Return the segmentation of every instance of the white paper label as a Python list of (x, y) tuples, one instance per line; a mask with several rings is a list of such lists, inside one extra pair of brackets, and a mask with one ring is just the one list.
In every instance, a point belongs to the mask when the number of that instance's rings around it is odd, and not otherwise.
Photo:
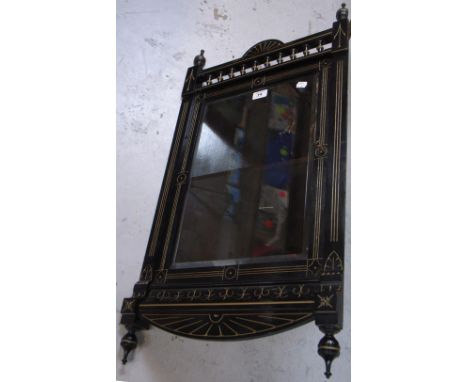
[(307, 86), (308, 82), (306, 81), (299, 81), (298, 83), (297, 81), (296, 88), (305, 88)]
[(252, 98), (252, 100), (254, 100), (266, 97), (268, 93), (268, 89), (264, 89), (253, 93)]

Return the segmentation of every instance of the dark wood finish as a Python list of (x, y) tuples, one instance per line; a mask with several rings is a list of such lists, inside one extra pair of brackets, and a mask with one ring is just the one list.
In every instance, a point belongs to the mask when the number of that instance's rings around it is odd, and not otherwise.
[[(333, 359), (339, 355), (340, 347), (334, 336), (342, 327), (345, 215), (346, 159), (346, 123), (349, 23), (347, 10), (344, 5), (337, 13), (337, 20), (331, 29), (287, 43), (276, 40), (263, 41), (250, 48), (243, 57), (205, 70), (204, 50), (194, 59), (194, 65), (188, 69), (182, 93), (182, 103), (163, 184), (139, 281), (135, 284), (132, 297), (123, 300), (121, 323), (129, 330), (122, 340), (125, 364), (128, 353), (137, 346), (136, 331), (153, 325), (178, 335), (209, 340), (227, 340), (251, 338), (274, 333), (314, 320), (324, 335), (318, 346), (318, 353), (325, 359), (327, 379), (331, 374), (330, 369)], [(235, 265), (182, 268), (171, 267), (174, 258), (176, 234), (179, 225), (196, 138), (199, 133), (201, 117), (206, 102), (242, 92), (262, 88), (304, 74), (314, 74), (318, 80), (316, 109), (317, 116), (308, 145), (311, 181), (307, 188), (307, 199), (313, 208), (307, 216), (303, 231), (311, 233), (306, 258), (281, 262), (241, 263)]]

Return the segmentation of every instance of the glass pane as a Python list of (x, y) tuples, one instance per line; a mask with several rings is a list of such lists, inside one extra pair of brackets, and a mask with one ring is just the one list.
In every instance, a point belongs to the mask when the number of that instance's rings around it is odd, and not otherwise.
[(180, 266), (188, 262), (190, 266), (220, 264), (244, 262), (303, 257), (305, 239), (303, 229), (305, 214), (306, 184), (308, 164), (309, 138), (314, 116), (311, 111), (316, 77), (311, 76), (285, 82), (255, 92), (251, 92), (207, 103), (204, 114), (190, 173), (190, 179), (180, 227), (175, 262)]

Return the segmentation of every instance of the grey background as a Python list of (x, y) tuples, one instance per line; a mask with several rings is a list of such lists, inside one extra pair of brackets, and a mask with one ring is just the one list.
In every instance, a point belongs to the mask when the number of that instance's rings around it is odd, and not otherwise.
[[(341, 1), (310, 0), (238, 0), (223, 1), (203, 0), (117, 0), (117, 270), (116, 319), (118, 324), (122, 299), (131, 295), (133, 286), (138, 278), (166, 165), (180, 104), (180, 94), (186, 70), (200, 49), (204, 49), (208, 67), (239, 57), (251, 46), (264, 39), (275, 38), (285, 42), (330, 28)], [(133, 382), (283, 382), (324, 381), (324, 363), (317, 353), (317, 344), (321, 336), (314, 322), (279, 334), (259, 339), (234, 342), (208, 342), (179, 337), (155, 328), (141, 333), (139, 346), (125, 367), (119, 362), (122, 355), (119, 343), (125, 329), (117, 324), (116, 352), (117, 380)], [(350, 381), (350, 326), (349, 227), (348, 223), (347, 241), (344, 330), (337, 335), (343, 353), (334, 363), (332, 381), (345, 382)]]

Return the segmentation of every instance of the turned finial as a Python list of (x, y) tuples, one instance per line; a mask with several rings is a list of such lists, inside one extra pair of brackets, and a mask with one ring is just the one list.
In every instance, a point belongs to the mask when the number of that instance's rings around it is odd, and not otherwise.
[(122, 361), (124, 365), (127, 363), (127, 359), (130, 352), (136, 348), (138, 342), (137, 338), (133, 329), (129, 329), (129, 330), (126, 335), (122, 338), (121, 343), (121, 347), (122, 347), (124, 351), (124, 355)]
[(332, 373), (331, 372), (331, 366), (334, 359), (339, 356), (340, 352), (340, 345), (336, 339), (333, 335), (334, 330), (330, 328), (324, 327), (325, 328), (320, 327), (320, 330), (325, 332), (324, 337), (320, 341), (318, 345), (318, 354), (324, 359), (326, 367), (325, 375), (327, 379), (331, 377)]
[(348, 19), (348, 10), (345, 3), (343, 3), (342, 2), (341, 7), (337, 12), (336, 15), (336, 19), (339, 21)]
[(204, 56), (204, 51), (202, 48), (199, 55), (195, 56), (194, 61), (194, 65), (199, 67), (202, 69), (204, 66), (206, 62), (206, 58)]

